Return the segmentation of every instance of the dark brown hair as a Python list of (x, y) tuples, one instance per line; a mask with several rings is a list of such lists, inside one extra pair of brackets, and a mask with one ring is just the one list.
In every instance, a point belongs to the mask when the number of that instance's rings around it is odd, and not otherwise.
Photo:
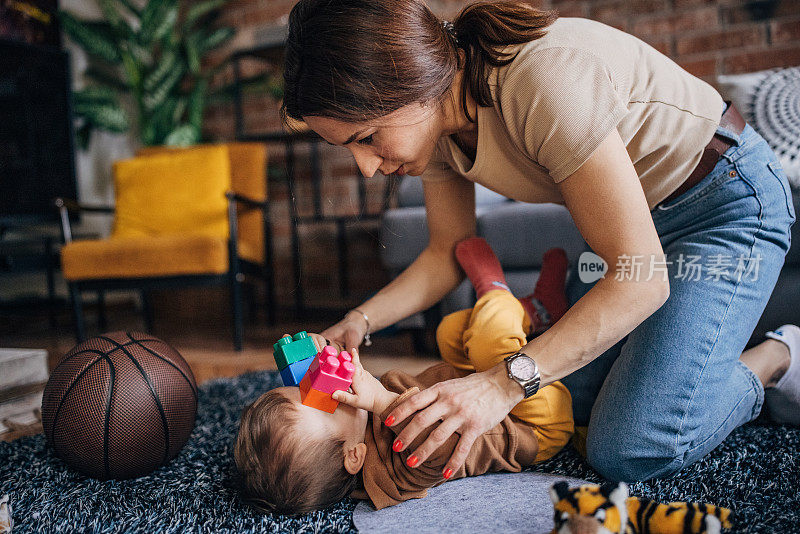
[[(558, 18), (556, 12), (539, 10), (517, 2), (478, 2), (465, 7), (448, 28), (430, 10), (422, 0), (299, 0), (290, 13), (284, 72), (284, 100), (281, 112), (284, 119), (302, 120), (303, 116), (323, 116), (349, 122), (359, 122), (381, 117), (406, 105), (431, 101), (438, 102), (448, 94), (457, 70), (464, 67), (462, 108), (469, 119), (466, 102), (467, 89), (480, 107), (492, 106), (492, 100), (487, 78), (490, 68), (509, 64), (515, 57), (500, 51), (505, 46), (525, 43), (543, 36), (546, 28)], [(463, 64), (458, 49), (465, 51)]]
[(277, 513), (289, 515), (297, 515), (324, 508), (339, 501), (350, 494), (356, 486), (356, 476), (345, 471), (342, 458), (342, 447), (345, 441), (335, 437), (321, 441), (305, 437), (302, 429), (298, 427), (299, 420), (297, 408), (287, 397), (277, 390), (270, 390), (243, 410), (239, 431), (234, 448), (234, 458), (240, 477), (243, 500), (257, 511), (264, 513)]

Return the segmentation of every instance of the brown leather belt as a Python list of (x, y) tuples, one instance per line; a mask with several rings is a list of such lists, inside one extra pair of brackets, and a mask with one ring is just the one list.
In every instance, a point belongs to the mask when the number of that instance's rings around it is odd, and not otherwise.
[[(710, 173), (723, 153), (734, 144), (733, 142), (716, 133), (706, 147), (699, 163), (689, 176), (676, 190), (663, 200), (660, 204), (673, 200), (701, 181), (703, 177)], [(745, 126), (745, 121), (732, 102), (725, 101), (729, 105), (720, 120), (720, 126), (739, 135), (741, 134)]]

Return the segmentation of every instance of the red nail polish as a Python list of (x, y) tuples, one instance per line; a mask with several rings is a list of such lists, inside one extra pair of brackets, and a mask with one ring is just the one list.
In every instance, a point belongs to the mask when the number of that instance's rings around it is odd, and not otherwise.
[(385, 425), (388, 426), (389, 426), (393, 425), (395, 421), (395, 417), (390, 415), (385, 421)]
[(445, 479), (449, 479), (452, 475), (452, 470), (448, 468), (443, 472), (443, 476)]
[(415, 455), (411, 455), (413, 456), (408, 457), (406, 464), (410, 466), (410, 467), (414, 467), (418, 462), (419, 458)]
[(397, 439), (394, 443), (392, 447), (395, 452), (399, 452), (401, 448), (402, 450), (403, 445), (402, 441), (399, 439)]

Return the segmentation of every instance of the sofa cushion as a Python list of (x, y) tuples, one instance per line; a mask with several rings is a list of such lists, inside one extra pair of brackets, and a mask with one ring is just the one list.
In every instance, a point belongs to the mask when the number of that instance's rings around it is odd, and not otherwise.
[(384, 212), (382, 219), (380, 240), (383, 245), (380, 250), (381, 259), (385, 267), (391, 270), (401, 270), (408, 266), (427, 246), (429, 238), (426, 219), (426, 211), (424, 206), (389, 209)]
[(137, 278), (162, 277), (189, 275), (222, 274), (228, 271), (228, 259), (227, 240), (223, 237), (216, 237), (198, 234), (140, 237), (115, 237), (99, 240), (78, 240), (64, 245), (61, 254), (62, 268), (65, 279), (72, 281), (94, 279)]
[[(424, 206), (424, 195), (422, 181), (419, 177), (405, 176), (401, 181), (398, 190), (398, 207)], [(509, 199), (479, 184), (475, 184), (476, 206), (501, 203), (510, 201)]]
[[(383, 213), (381, 228), (381, 242), (383, 246), (380, 253), (383, 264), (391, 270), (402, 270), (413, 262), (426, 247), (429, 240), (426, 211), (424, 206), (389, 209)], [(476, 206), (476, 215), (479, 220), (491, 209), (488, 205)]]
[(505, 269), (540, 269), (543, 254), (552, 247), (562, 247), (566, 252), (571, 264), (575, 264), (587, 246), (565, 206), (555, 204), (533, 204), (518, 202), (513, 202), (494, 206), (478, 219), (478, 234), (486, 239), (492, 247)]

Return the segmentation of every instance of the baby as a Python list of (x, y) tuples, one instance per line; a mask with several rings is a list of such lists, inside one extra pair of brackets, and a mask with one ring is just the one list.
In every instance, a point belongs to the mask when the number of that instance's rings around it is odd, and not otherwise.
[(509, 292), (500, 265), (485, 240), (473, 237), (458, 244), (455, 255), (475, 287), (478, 299), (474, 308), (448, 315), (437, 329), (437, 341), (445, 363), (432, 366), (415, 377), (399, 371), (389, 371), (379, 381), (362, 368), (357, 350), (352, 352), (355, 371), (350, 393), (336, 392), (333, 397), (342, 401), (333, 415), (302, 404), (298, 387), (284, 387), (270, 390), (244, 410), (234, 452), (246, 501), (259, 511), (295, 515), (324, 508), (349, 495), (370, 500), (377, 509), (427, 495), (427, 489), (446, 481), (493, 471), (519, 472), (523, 467), (551, 458), (567, 443), (573, 432), (571, 398), (565, 387), (557, 381), (519, 403), (504, 420), (476, 440), (464, 465), (455, 472), (442, 471), (458, 443), (459, 435), (453, 435), (421, 464), (412, 452), (438, 426), (438, 422), (425, 429), (401, 454), (394, 451), (397, 436), (412, 418), (387, 426), (382, 423), (399, 403), (433, 384), (490, 368), (525, 345), (528, 338), (559, 319), (567, 309), (563, 291), (567, 259), (562, 249), (552, 249), (546, 253), (535, 293), (519, 300)]

